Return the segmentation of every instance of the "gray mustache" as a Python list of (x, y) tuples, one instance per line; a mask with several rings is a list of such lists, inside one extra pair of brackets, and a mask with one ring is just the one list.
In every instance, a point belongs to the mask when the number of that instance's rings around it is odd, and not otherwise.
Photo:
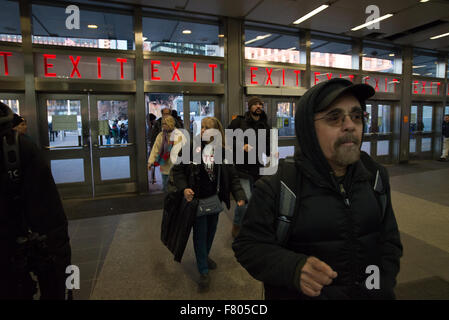
[(342, 137), (337, 140), (335, 144), (337, 147), (345, 143), (352, 142), (357, 145), (360, 143), (359, 139), (351, 135), (347, 135), (347, 136)]

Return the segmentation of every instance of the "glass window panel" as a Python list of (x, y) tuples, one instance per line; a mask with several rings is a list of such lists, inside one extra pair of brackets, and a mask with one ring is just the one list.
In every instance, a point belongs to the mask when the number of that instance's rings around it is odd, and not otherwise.
[(48, 131), (50, 147), (78, 147), (82, 145), (82, 127), (81, 104), (81, 100), (60, 99), (62, 100), (47, 100), (47, 109)]
[(0, 5), (2, 9), (0, 12), (0, 41), (15, 42), (21, 43), (22, 41), (20, 21), (19, 3), (18, 1), (0, 0)]
[(295, 103), (289, 102), (277, 102), (277, 118), (276, 127), (274, 127), (278, 129), (278, 137), (285, 136), (295, 136), (295, 126), (294, 122), (295, 112)]
[(443, 114), (448, 115), (449, 115), (449, 106), (446, 106), (445, 109), (445, 113)]
[(281, 159), (294, 155), (294, 146), (287, 146), (283, 147), (278, 147), (279, 157)]
[(13, 112), (19, 114), (20, 116), (20, 111), (19, 100), (17, 99), (0, 99), (1, 102), (7, 105), (11, 108)]
[(382, 44), (382, 48), (373, 45), (373, 42), (365, 41), (363, 45), (362, 62), (362, 69), (368, 71), (386, 72), (393, 73), (402, 73), (402, 65), (400, 49), (395, 47)]
[(118, 157), (101, 157), (100, 162), (101, 180), (126, 179), (130, 178), (130, 156), (120, 156)]
[(433, 128), (432, 125), (433, 111), (433, 107), (431, 106), (423, 106), (423, 118), (421, 131), (427, 132), (431, 132)]
[(362, 143), (361, 150), (367, 152), (365, 153), (371, 154), (370, 151), (371, 146), (371, 142), (370, 141), (366, 141)]
[(110, 49), (134, 50), (133, 16), (129, 15), (100, 11), (86, 10), (81, 7), (79, 12), (80, 18), (79, 29), (74, 28), (68, 29), (66, 26), (66, 21), (70, 14), (65, 14), (66, 6), (55, 6), (32, 4), (32, 27), (33, 43), (38, 44), (97, 48)]
[[(223, 39), (219, 33), (219, 24), (207, 24), (168, 19), (163, 19), (143, 17), (143, 29), (144, 51), (163, 52), (167, 52), (177, 54), (187, 54), (209, 56), (215, 56), (224, 57)], [(186, 29), (191, 32), (186, 34)]]
[(381, 133), (390, 133), (391, 131), (390, 125), (391, 123), (390, 119), (391, 106), (389, 105), (378, 105), (378, 132)]
[(377, 142), (377, 155), (379, 156), (388, 155), (389, 153), (389, 145), (390, 141), (388, 140), (381, 140)]
[(370, 104), (366, 104), (366, 111), (368, 114), (368, 118), (365, 124), (365, 133), (371, 133), (372, 131), (372, 105)]
[(190, 132), (192, 132), (194, 136), (200, 133), (201, 127), (201, 120), (206, 117), (214, 117), (214, 101), (200, 100), (198, 101), (190, 101), (189, 108), (190, 106)]
[(437, 56), (433, 56), (428, 54), (424, 54), (419, 51), (415, 51), (413, 58), (413, 75), (420, 76), (435, 77), (439, 77), (438, 66), (439, 68), (438, 60)]
[(410, 133), (413, 134), (416, 130), (417, 132), (417, 123), (418, 119), (417, 115), (418, 111), (417, 110), (417, 106), (413, 106), (411, 107), (410, 120)]
[(279, 33), (248, 29), (245, 29), (245, 59), (252, 60), (257, 60), (300, 64), (299, 36), (288, 35)]
[(417, 139), (414, 138), (410, 139), (409, 150), (410, 153), (415, 153), (416, 151), (416, 140)]
[(99, 100), (97, 102), (99, 126), (99, 145), (102, 146), (114, 144), (125, 144), (129, 142), (128, 129), (128, 101), (124, 100)]
[(50, 164), (52, 173), (54, 179), (56, 184), (67, 183), (85, 182), (84, 171), (84, 159), (65, 159), (63, 160), (51, 160)]
[(431, 145), (432, 143), (432, 138), (422, 138), (421, 143), (421, 150), (422, 152), (431, 151), (432, 147)]
[(352, 69), (352, 45), (348, 43), (335, 42), (335, 41), (312, 38), (311, 43), (311, 65), (330, 67)]

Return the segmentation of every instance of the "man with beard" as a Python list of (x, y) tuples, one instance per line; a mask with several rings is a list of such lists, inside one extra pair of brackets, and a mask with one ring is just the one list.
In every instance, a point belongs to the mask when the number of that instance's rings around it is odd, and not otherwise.
[[(299, 146), (291, 163), (283, 162), (275, 175), (264, 177), (257, 182), (243, 222), (242, 229), (233, 244), (236, 258), (253, 277), (265, 283), (265, 299), (395, 299), (393, 289), (396, 283), (402, 249), (399, 233), (391, 202), (389, 181), (386, 169), (360, 150), (364, 125), (365, 101), (375, 93), (373, 88), (364, 84), (356, 84), (344, 79), (333, 79), (317, 85), (308, 90), (299, 102), (295, 118), (296, 132)], [(284, 206), (291, 193), (289, 206)]]
[[(249, 129), (254, 131), (256, 139), (254, 145), (249, 142), (246, 137), (243, 143), (244, 161), (243, 165), (236, 162), (236, 154), (243, 151), (236, 149), (239, 143), (233, 142), (234, 146), (234, 163), (239, 174), (241, 184), (245, 192), (248, 199), (250, 199), (253, 185), (260, 177), (259, 169), (265, 165), (258, 159), (258, 145), (259, 147), (258, 134), (259, 130), (265, 130), (266, 134), (266, 142), (265, 153), (268, 157), (270, 154), (270, 130), (271, 128), (267, 121), (267, 117), (264, 111), (264, 103), (259, 97), (253, 97), (248, 100), (248, 110), (243, 116), (239, 116), (231, 122), (227, 129), (241, 129), (244, 133)], [(246, 205), (241, 207), (237, 206), (235, 210), (234, 220), (232, 232), (232, 236), (235, 238), (240, 229), (241, 223), (246, 210)], [(254, 152), (256, 156), (256, 163), (250, 163), (248, 155), (249, 152)]]

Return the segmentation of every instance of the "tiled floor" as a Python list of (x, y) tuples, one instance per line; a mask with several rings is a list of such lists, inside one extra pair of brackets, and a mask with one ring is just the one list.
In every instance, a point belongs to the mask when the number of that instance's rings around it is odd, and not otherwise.
[[(260, 299), (263, 295), (262, 285), (255, 280), (236, 262), (232, 252), (230, 230), (232, 223), (232, 208), (221, 214), (217, 234), (211, 254), (220, 267), (212, 273), (211, 292), (206, 295), (197, 295), (195, 283), (197, 277), (192, 246), (190, 238), (182, 264), (176, 263), (159, 239), (161, 215), (161, 210), (148, 211), (144, 210), (134, 213), (68, 221), (72, 247), (72, 263), (78, 265), (81, 271), (81, 289), (74, 292), (74, 299)], [(422, 161), (405, 167), (397, 166), (388, 167), (391, 177), (392, 197), (404, 248), (396, 292), (398, 299), (449, 299), (449, 227), (449, 163)]]

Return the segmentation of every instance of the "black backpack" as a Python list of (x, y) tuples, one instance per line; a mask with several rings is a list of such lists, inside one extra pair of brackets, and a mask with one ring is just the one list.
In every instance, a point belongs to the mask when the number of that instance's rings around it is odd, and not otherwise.
[[(290, 226), (294, 223), (300, 213), (299, 214), (300, 200), (300, 196), (295, 196), (301, 192), (299, 187), (302, 183), (302, 176), (300, 170), (297, 170), (293, 157), (289, 157), (279, 162), (279, 189), (280, 191), (277, 198), (279, 211), (277, 219), (276, 238), (278, 243), (284, 246), (286, 245), (290, 236), (291, 230)], [(360, 159), (364, 165), (373, 175), (374, 179), (371, 180), (371, 184), (382, 211), (382, 220), (385, 215), (387, 200), (386, 192), (383, 181), (385, 181), (387, 177), (382, 177), (381, 172), (374, 164), (369, 157), (369, 155), (362, 151)]]

